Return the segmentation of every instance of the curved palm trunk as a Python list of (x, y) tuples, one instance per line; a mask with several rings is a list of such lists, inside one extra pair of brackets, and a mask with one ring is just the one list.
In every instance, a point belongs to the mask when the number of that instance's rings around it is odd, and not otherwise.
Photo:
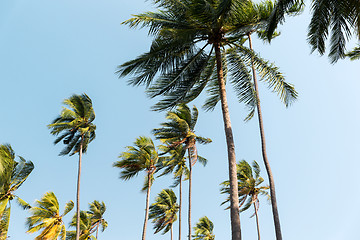
[[(254, 83), (255, 90), (257, 101), (257, 108), (259, 125), (261, 140), (262, 149), (262, 153), (264, 164), (266, 168), (269, 180), (270, 190), (271, 201), (274, 223), (275, 227), (276, 239), (278, 240), (282, 240), (282, 236), (281, 231), (280, 222), (277, 205), (276, 199), (275, 186), (273, 175), (270, 166), (267, 156), (266, 148), (265, 135), (264, 131), (262, 115), (260, 103), (260, 102), (257, 79), (255, 69), (253, 62), (252, 63), (252, 68)], [(250, 34), (248, 34), (249, 42), (250, 49), (253, 50), (252, 47), (252, 43)]]
[(84, 137), (82, 134), (80, 145), (79, 158), (78, 165), (78, 169), (77, 186), (76, 205), (76, 217), (77, 215), (76, 224), (76, 240), (79, 240), (80, 236), (80, 187), (81, 169), (81, 163), (82, 157), (83, 143)]
[(260, 229), (259, 225), (258, 212), (257, 207), (254, 201), (253, 206), (254, 204), (255, 214), (257, 227), (258, 239), (259, 240), (260, 240)]
[(188, 239), (191, 240), (191, 199), (192, 181), (192, 168), (191, 153), (190, 148), (188, 148), (189, 162), (189, 194), (188, 217)]
[(181, 240), (181, 217), (182, 201), (182, 175), (180, 176), (179, 191), (179, 240)]
[(229, 171), (230, 193), (230, 214), (231, 222), (232, 240), (241, 240), (240, 216), (239, 215), (238, 189), (237, 175), (236, 168), (235, 148), (232, 130), (229, 112), (227, 101), (225, 85), (223, 74), (222, 60), (219, 43), (214, 43), (215, 52), (216, 56), (217, 72), (220, 92), (221, 104), (222, 109), (225, 132), (227, 145), (228, 157)]
[(99, 220), (99, 222), (96, 229), (96, 239), (98, 240), (98, 233), (100, 222)]
[(148, 174), (148, 184), (146, 200), (146, 207), (145, 218), (144, 223), (142, 236), (142, 240), (145, 240), (147, 224), (148, 220), (149, 210), (149, 203), (150, 193), (151, 183), (150, 174)]

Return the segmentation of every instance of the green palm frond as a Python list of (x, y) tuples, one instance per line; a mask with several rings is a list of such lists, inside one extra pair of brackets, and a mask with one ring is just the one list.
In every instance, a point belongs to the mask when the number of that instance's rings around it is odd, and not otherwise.
[(31, 216), (26, 219), (26, 225), (28, 229), (27, 233), (33, 233), (41, 231), (35, 239), (58, 239), (65, 240), (65, 226), (61, 218), (66, 215), (73, 207), (73, 202), (71, 201), (67, 203), (63, 215), (60, 215), (59, 210), (59, 204), (57, 198), (53, 192), (46, 192), (40, 200), (36, 200), (34, 206), (29, 209)]
[(154, 203), (150, 206), (149, 219), (153, 219), (155, 233), (157, 233), (163, 230), (162, 234), (166, 233), (170, 230), (172, 225), (177, 219), (177, 214), (179, 207), (177, 203), (176, 204), (177, 199), (175, 193), (170, 189), (165, 189), (160, 192), (156, 198)]
[(119, 155), (120, 161), (116, 161), (113, 166), (121, 169), (120, 176), (121, 179), (128, 180), (138, 175), (140, 172), (145, 171), (146, 173), (146, 179), (145, 184), (148, 184), (148, 176), (150, 176), (150, 184), (152, 184), (154, 174), (159, 164), (159, 156), (154, 144), (151, 138), (141, 136), (136, 139), (133, 146), (128, 146), (127, 151), (123, 152)]
[[(257, 162), (253, 160), (252, 167), (247, 161), (243, 160), (237, 164), (238, 191), (239, 193), (239, 203), (241, 212), (245, 211), (256, 201), (258, 201), (258, 194), (269, 196), (268, 192), (269, 186), (262, 185), (264, 179), (260, 175), (260, 168)], [(230, 186), (229, 181), (225, 181), (219, 185), (221, 186), (220, 190), (221, 194), (229, 195), (230, 190)], [(223, 205), (229, 202), (229, 197), (227, 197), (225, 201), (220, 205)]]
[(4, 240), (8, 239), (7, 233), (8, 233), (9, 224), (10, 220), (10, 207), (8, 207), (4, 209), (4, 210), (0, 215), (0, 240)]
[(62, 103), (68, 107), (63, 107), (60, 116), (54, 119), (52, 123), (48, 125), (51, 134), (57, 136), (54, 142), (56, 144), (62, 141), (65, 145), (65, 147), (60, 153), (60, 155), (74, 155), (80, 151), (80, 145), (82, 145), (82, 152), (86, 153), (88, 144), (95, 138), (95, 134), (96, 126), (92, 123), (95, 119), (95, 115), (94, 110), (92, 106), (92, 102), (89, 96), (85, 93), (80, 95), (73, 95), (69, 98), (64, 100)]
[(352, 60), (356, 60), (360, 59), (360, 46), (356, 47), (352, 50), (353, 51), (347, 53), (346, 56), (350, 58)]
[(198, 224), (197, 222), (195, 228), (194, 226), (195, 235), (192, 236), (194, 240), (214, 240), (215, 238), (215, 236), (213, 232), (214, 226), (213, 222), (210, 220), (209, 220), (207, 216), (203, 216), (205, 217), (200, 218)]

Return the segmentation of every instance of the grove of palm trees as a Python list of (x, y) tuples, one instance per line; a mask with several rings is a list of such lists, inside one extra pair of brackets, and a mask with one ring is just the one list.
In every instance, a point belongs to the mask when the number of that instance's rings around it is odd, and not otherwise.
[[(209, 240), (220, 239), (243, 240), (357, 239), (357, 228), (360, 194), (357, 190), (360, 163), (357, 158), (360, 113), (357, 106), (360, 102), (358, 73), (360, 34), (359, 27), (360, 5), (359, 1), (289, 0), (194, 0), (72, 1), (15, 0), (0, 2), (1, 58), (0, 191), (0, 240), (54, 239), (73, 240), (99, 239), (156, 240)], [(339, 206), (338, 190), (351, 195), (350, 204)]]

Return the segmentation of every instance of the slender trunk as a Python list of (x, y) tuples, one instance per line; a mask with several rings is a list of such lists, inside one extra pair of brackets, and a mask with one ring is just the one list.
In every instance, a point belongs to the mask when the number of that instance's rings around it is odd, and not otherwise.
[(188, 216), (188, 239), (191, 240), (191, 199), (192, 181), (192, 168), (191, 153), (190, 148), (188, 148), (189, 162), (189, 193)]
[(76, 240), (79, 240), (80, 234), (80, 187), (81, 169), (81, 165), (82, 155), (83, 145), (84, 135), (82, 135), (81, 138), (79, 154), (78, 171), (77, 186), (76, 205), (76, 217), (77, 215), (76, 224)]
[(171, 230), (170, 228), (171, 232), (171, 240), (173, 240), (173, 227), (171, 223)]
[(150, 180), (151, 182), (150, 174), (148, 174), (148, 184), (146, 200), (146, 207), (145, 218), (144, 223), (142, 236), (142, 240), (145, 240), (147, 224), (148, 220), (149, 210), (149, 204), (150, 192), (151, 184)]
[(259, 240), (260, 240), (260, 230), (259, 223), (258, 214), (257, 207), (255, 202), (254, 200), (253, 206), (254, 204), (255, 214), (257, 227), (258, 239)]
[(217, 67), (217, 71), (220, 93), (222, 111), (226, 138), (228, 155), (229, 172), (230, 190), (230, 214), (231, 222), (232, 240), (241, 240), (240, 216), (239, 215), (238, 189), (237, 175), (236, 168), (235, 148), (232, 130), (229, 112), (227, 101), (225, 85), (223, 74), (222, 60), (219, 43), (214, 43), (215, 50)]
[(96, 230), (96, 239), (98, 240), (98, 233), (100, 222), (99, 220)]
[[(281, 231), (280, 222), (277, 205), (275, 190), (275, 185), (273, 176), (269, 162), (267, 156), (266, 147), (265, 136), (262, 117), (259, 94), (257, 79), (255, 69), (255, 67), (252, 60), (252, 68), (254, 84), (257, 101), (257, 108), (259, 125), (261, 140), (262, 149), (262, 153), (264, 164), (266, 168), (269, 180), (270, 190), (271, 201), (274, 223), (275, 227), (276, 239), (278, 240), (282, 240), (282, 236)], [(250, 34), (248, 34), (249, 42), (250, 49), (252, 50), (252, 43)]]
[(179, 191), (179, 240), (181, 240), (181, 218), (182, 202), (182, 175), (180, 176)]

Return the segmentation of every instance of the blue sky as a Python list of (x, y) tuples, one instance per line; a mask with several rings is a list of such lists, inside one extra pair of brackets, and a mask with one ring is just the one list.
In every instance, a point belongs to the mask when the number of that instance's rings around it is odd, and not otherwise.
[[(151, 112), (150, 107), (157, 101), (146, 98), (143, 87), (135, 88), (126, 85), (126, 79), (118, 79), (115, 74), (116, 66), (148, 50), (151, 41), (145, 30), (133, 30), (119, 24), (133, 15), (152, 9), (151, 3), (142, 0), (124, 1), (107, 0), (99, 1), (89, 0), (85, 1), (5, 0), (0, 3), (0, 79), (1, 84), (0, 105), (1, 112), (0, 143), (10, 143), (17, 154), (35, 163), (35, 170), (16, 193), (25, 200), (32, 203), (48, 191), (53, 191), (58, 198), (62, 209), (68, 200), (75, 200), (77, 157), (57, 156), (63, 146), (53, 146), (54, 137), (50, 135), (46, 126), (61, 112), (62, 100), (72, 95), (85, 92), (92, 98), (96, 114), (97, 138), (89, 147), (88, 153), (84, 156), (81, 186), (81, 209), (87, 209), (87, 204), (95, 199), (106, 202), (107, 208), (106, 218), (110, 227), (98, 237), (107, 240), (118, 239), (135, 240), (141, 237), (146, 195), (140, 191), (144, 178), (141, 174), (136, 178), (126, 182), (119, 179), (119, 171), (111, 166), (118, 155), (140, 135), (150, 136), (151, 130), (163, 122), (165, 113)], [(332, 66), (327, 58), (312, 54), (306, 40), (306, 32), (309, 19), (309, 8), (302, 16), (289, 19), (280, 29), (282, 34), (269, 45), (255, 40), (254, 47), (265, 58), (275, 63), (299, 92), (299, 99), (287, 110), (274, 94), (261, 84), (260, 91), (269, 158), (275, 178), (278, 202), (284, 239), (298, 240), (309, 239), (357, 239), (359, 234), (358, 226), (360, 211), (356, 204), (360, 201), (359, 172), (360, 165), (358, 156), (360, 127), (359, 96), (359, 61), (343, 60)], [(214, 139), (211, 145), (199, 147), (199, 154), (207, 158), (209, 162), (205, 168), (199, 165), (194, 167), (193, 194), (193, 223), (206, 214), (214, 223), (216, 239), (230, 239), (229, 214), (219, 205), (225, 198), (219, 194), (219, 183), (227, 179), (227, 156), (221, 114), (219, 106), (212, 112), (200, 111), (197, 134)], [(235, 139), (237, 159), (257, 160), (263, 169), (262, 176), (266, 178), (260, 152), (260, 142), (256, 119), (246, 123), (241, 120), (247, 115), (244, 106), (238, 103), (229, 87), (229, 104)], [(9, 235), (16, 240), (34, 239), (35, 235), (25, 234), (25, 218), (29, 215), (13, 203)], [(270, 205), (262, 198), (260, 209), (260, 221), (263, 240), (275, 239)], [(255, 219), (250, 218), (251, 212), (241, 214), (243, 240), (256, 239)], [(164, 188), (168, 188), (172, 181), (170, 177), (156, 179), (152, 190), (151, 201)], [(151, 222), (148, 228), (148, 239), (170, 239), (168, 235), (153, 234)], [(193, 103), (200, 109), (204, 96)], [(186, 221), (184, 220), (182, 237), (186, 236)], [(64, 222), (71, 221), (69, 215)]]

